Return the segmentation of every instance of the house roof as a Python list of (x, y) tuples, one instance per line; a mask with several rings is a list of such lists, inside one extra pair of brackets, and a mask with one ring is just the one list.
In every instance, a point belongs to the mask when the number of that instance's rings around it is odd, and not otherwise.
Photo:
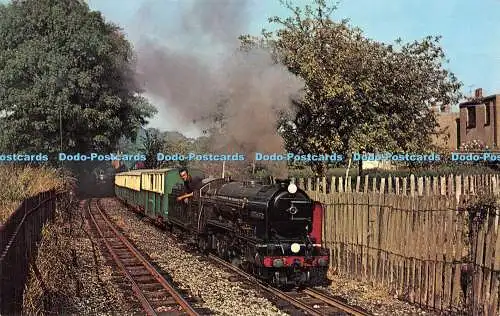
[(472, 105), (475, 105), (484, 104), (485, 102), (495, 100), (497, 96), (500, 96), (500, 94), (494, 94), (489, 96), (477, 98), (467, 101), (463, 102), (459, 104), (460, 107), (464, 107)]

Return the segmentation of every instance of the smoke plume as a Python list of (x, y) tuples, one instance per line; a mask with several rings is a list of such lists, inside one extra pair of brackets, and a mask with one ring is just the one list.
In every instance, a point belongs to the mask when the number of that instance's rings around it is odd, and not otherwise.
[[(218, 153), (244, 153), (250, 162), (255, 156), (255, 152), (269, 153), (284, 152), (283, 139), (277, 134), (276, 127), (277, 113), (281, 111), (291, 112), (290, 98), (299, 92), (304, 83), (288, 72), (284, 66), (274, 64), (269, 53), (262, 50), (256, 50), (246, 53), (238, 50), (239, 44), (238, 36), (249, 31), (249, 7), (253, 4), (248, 0), (235, 1), (231, 0), (207, 1), (178, 1), (178, 22), (162, 15), (156, 16), (158, 3), (151, 2), (139, 12), (140, 22), (155, 26), (162, 34), (153, 38), (141, 38), (138, 47), (138, 66), (141, 79), (148, 93), (163, 100), (168, 106), (168, 110), (179, 123), (189, 125), (194, 122), (202, 129), (214, 127), (213, 116), (222, 114), (224, 121), (220, 125), (222, 132), (215, 134), (212, 150)], [(271, 165), (276, 177), (287, 177), (285, 164)]]

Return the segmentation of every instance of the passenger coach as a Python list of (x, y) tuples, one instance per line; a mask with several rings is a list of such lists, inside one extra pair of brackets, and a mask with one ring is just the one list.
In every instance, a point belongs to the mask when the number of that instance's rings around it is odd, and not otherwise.
[[(179, 176), (177, 168), (167, 168), (165, 169), (147, 169), (137, 170), (119, 173), (115, 175), (115, 192), (116, 196), (128, 204), (135, 208), (136, 211), (156, 220), (161, 224), (165, 224), (169, 213), (169, 197), (174, 187), (178, 185), (183, 185), (183, 181)], [(203, 178), (204, 176), (200, 170), (194, 169), (190, 169), (190, 174), (194, 177), (198, 176)]]

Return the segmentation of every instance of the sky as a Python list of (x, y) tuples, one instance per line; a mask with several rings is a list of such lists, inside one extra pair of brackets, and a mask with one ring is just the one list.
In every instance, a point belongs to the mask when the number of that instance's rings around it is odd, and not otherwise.
[[(500, 25), (498, 21), (498, 12), (500, 12), (500, 0), (483, 0), (477, 1), (453, 0), (341, 0), (332, 17), (337, 20), (348, 18), (353, 26), (361, 27), (367, 37), (384, 42), (391, 42), (400, 37), (406, 42), (420, 39), (428, 35), (442, 35), (441, 43), (450, 62), (447, 66), (463, 83), (463, 92), (467, 95), (473, 93), (475, 88), (483, 88), (483, 94), (489, 95), (500, 92)], [(106, 19), (120, 25), (134, 44), (146, 35), (162, 34), (162, 27), (168, 24), (173, 25), (182, 23), (179, 19), (180, 2), (190, 0), (86, 0), (91, 9), (101, 11)], [(247, 33), (258, 35), (263, 27), (273, 29), (266, 19), (271, 16), (288, 16), (288, 10), (282, 7), (278, 0), (248, 0), (254, 2), (248, 13), (250, 22)], [(179, 128), (166, 112), (169, 107), (158, 100), (150, 100), (158, 107), (159, 113), (150, 126), (164, 129)], [(153, 2), (156, 16), (164, 17), (163, 25), (152, 25), (138, 19), (139, 12)], [(294, 4), (301, 6), (312, 3), (311, 0), (293, 0)], [(185, 45), (190, 45), (181, 38), (174, 38), (171, 42)], [(188, 134), (198, 133), (195, 128), (188, 128), (181, 131)], [(208, 2), (215, 2), (219, 0), (204, 0)], [(236, 2), (244, 0), (232, 0)]]
[[(360, 27), (366, 36), (378, 41), (391, 42), (400, 36), (405, 42), (417, 40), (429, 35), (442, 35), (441, 43), (450, 62), (447, 66), (463, 83), (463, 92), (467, 95), (473, 93), (475, 88), (482, 88), (485, 95), (500, 93), (500, 25), (497, 20), (500, 9), (500, 0), (467, 1), (463, 0), (414, 0), (410, 1), (392, 0), (341, 0), (332, 17), (337, 20), (348, 18), (353, 26)], [(151, 34), (161, 32), (161, 28), (150, 26), (146, 27), (137, 20), (138, 11), (149, 2), (155, 2), (155, 9), (161, 8), (161, 12), (170, 23), (179, 23), (176, 18), (179, 0), (87, 0), (91, 9), (101, 11), (106, 18), (122, 26), (132, 42), (136, 42), (146, 33)], [(288, 16), (288, 9), (282, 7), (278, 0), (253, 0), (253, 5), (248, 13), (251, 21), (247, 33), (258, 35), (262, 28), (273, 29), (266, 19), (271, 16)], [(176, 129), (175, 123), (169, 120), (164, 105), (160, 105), (158, 117), (151, 122), (151, 126), (166, 129), (171, 123)], [(295, 0), (294, 3), (300, 6), (312, 3), (305, 0)], [(184, 128), (183, 132), (188, 134), (197, 133), (196, 131)], [(161, 101), (152, 100), (155, 104)]]

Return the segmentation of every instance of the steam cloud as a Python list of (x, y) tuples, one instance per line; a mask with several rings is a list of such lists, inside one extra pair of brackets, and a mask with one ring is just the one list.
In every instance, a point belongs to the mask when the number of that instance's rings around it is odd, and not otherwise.
[[(302, 81), (288, 72), (283, 66), (274, 64), (269, 53), (261, 50), (255, 50), (248, 53), (239, 52), (238, 36), (248, 32), (248, 8), (252, 5), (250, 0), (221, 0), (215, 1), (196, 0), (177, 2), (181, 12), (178, 23), (162, 16), (156, 18), (152, 12), (158, 11), (154, 2), (149, 3), (138, 12), (140, 20), (161, 29), (162, 38), (152, 39), (141, 39), (138, 46), (138, 70), (147, 92), (163, 100), (168, 106), (168, 111), (181, 123), (189, 125), (195, 121), (200, 128), (208, 128), (213, 122), (209, 118), (218, 113), (222, 113), (225, 119), (224, 133), (215, 136), (212, 151), (224, 153), (246, 153), (247, 159), (254, 157), (254, 152), (284, 152), (283, 140), (276, 132), (276, 114), (280, 111), (290, 112), (290, 97), (298, 93), (304, 85)], [(276, 177), (287, 177), (286, 164), (272, 164), (271, 168)]]

